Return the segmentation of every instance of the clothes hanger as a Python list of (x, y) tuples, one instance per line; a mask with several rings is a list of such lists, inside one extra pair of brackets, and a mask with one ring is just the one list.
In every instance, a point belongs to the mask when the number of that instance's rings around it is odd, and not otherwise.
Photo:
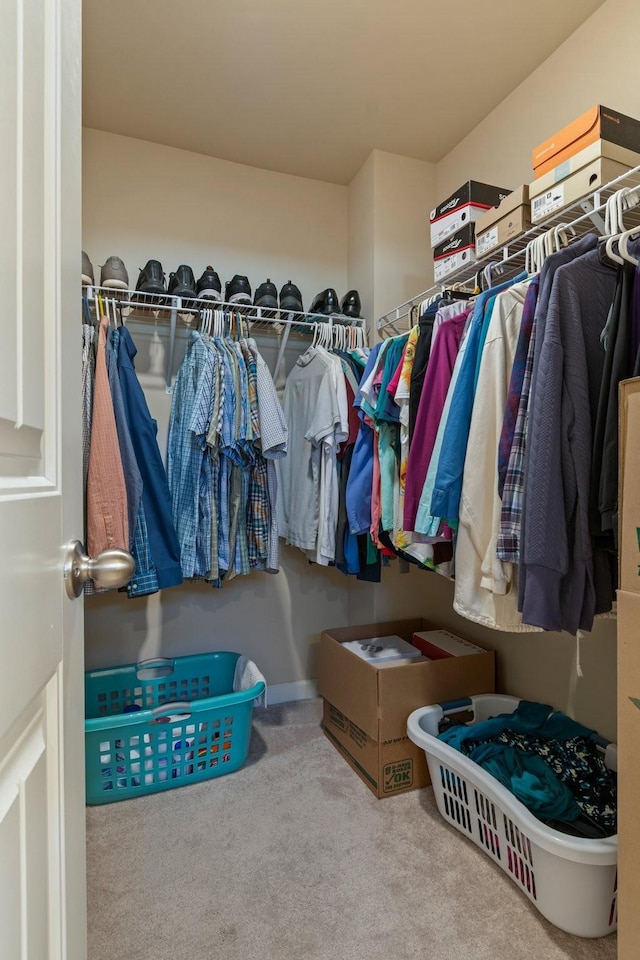
[(623, 260), (637, 266), (639, 262), (637, 258), (633, 257), (628, 249), (628, 241), (636, 239), (640, 236), (640, 228), (637, 227), (630, 230), (624, 231), (620, 236), (618, 240), (618, 250)]

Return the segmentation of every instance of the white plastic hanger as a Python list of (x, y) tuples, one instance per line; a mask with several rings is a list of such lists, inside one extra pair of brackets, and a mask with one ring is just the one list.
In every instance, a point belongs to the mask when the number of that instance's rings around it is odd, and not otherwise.
[(623, 232), (618, 239), (618, 249), (623, 261), (626, 261), (638, 267), (638, 259), (632, 256), (628, 248), (628, 241), (631, 240), (637, 239), (640, 234), (640, 228), (636, 227), (636, 228)]

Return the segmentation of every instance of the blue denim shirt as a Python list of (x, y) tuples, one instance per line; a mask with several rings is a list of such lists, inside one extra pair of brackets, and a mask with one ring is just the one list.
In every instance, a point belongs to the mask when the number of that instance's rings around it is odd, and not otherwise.
[(171, 500), (167, 478), (157, 441), (157, 424), (150, 414), (142, 388), (138, 380), (133, 363), (137, 350), (130, 333), (126, 327), (121, 327), (117, 357), (117, 363), (123, 401), (131, 438), (143, 484), (142, 502), (147, 526), (150, 551), (157, 573), (159, 588), (165, 588), (182, 583), (182, 572), (180, 564), (180, 549), (172, 517)]

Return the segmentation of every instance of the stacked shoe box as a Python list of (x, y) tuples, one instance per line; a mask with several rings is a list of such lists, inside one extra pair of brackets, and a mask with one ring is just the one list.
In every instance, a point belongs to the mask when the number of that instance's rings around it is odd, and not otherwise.
[(499, 205), (483, 213), (475, 223), (475, 240), (476, 256), (479, 260), (491, 253), (499, 247), (503, 247), (516, 237), (528, 230), (531, 225), (531, 210), (528, 185), (523, 185), (507, 196)]
[(444, 280), (464, 266), (475, 261), (475, 221), (486, 211), (496, 206), (510, 193), (510, 189), (469, 180), (433, 210), (430, 214), (430, 234), (434, 265), (434, 276), (436, 283)]
[(605, 184), (624, 175), (627, 170), (640, 165), (640, 121), (598, 104), (532, 150), (532, 162), (535, 178), (529, 187), (532, 223), (537, 223), (559, 210), (574, 203), (582, 197), (598, 189)]

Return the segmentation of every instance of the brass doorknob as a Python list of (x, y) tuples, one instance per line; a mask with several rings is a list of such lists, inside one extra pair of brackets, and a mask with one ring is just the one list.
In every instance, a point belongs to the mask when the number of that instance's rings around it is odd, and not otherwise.
[(84, 545), (78, 540), (73, 540), (67, 545), (63, 570), (66, 591), (71, 600), (79, 597), (87, 580), (92, 579), (98, 589), (113, 589), (126, 585), (134, 574), (135, 562), (131, 554), (121, 548), (110, 548), (91, 558), (86, 554)]

